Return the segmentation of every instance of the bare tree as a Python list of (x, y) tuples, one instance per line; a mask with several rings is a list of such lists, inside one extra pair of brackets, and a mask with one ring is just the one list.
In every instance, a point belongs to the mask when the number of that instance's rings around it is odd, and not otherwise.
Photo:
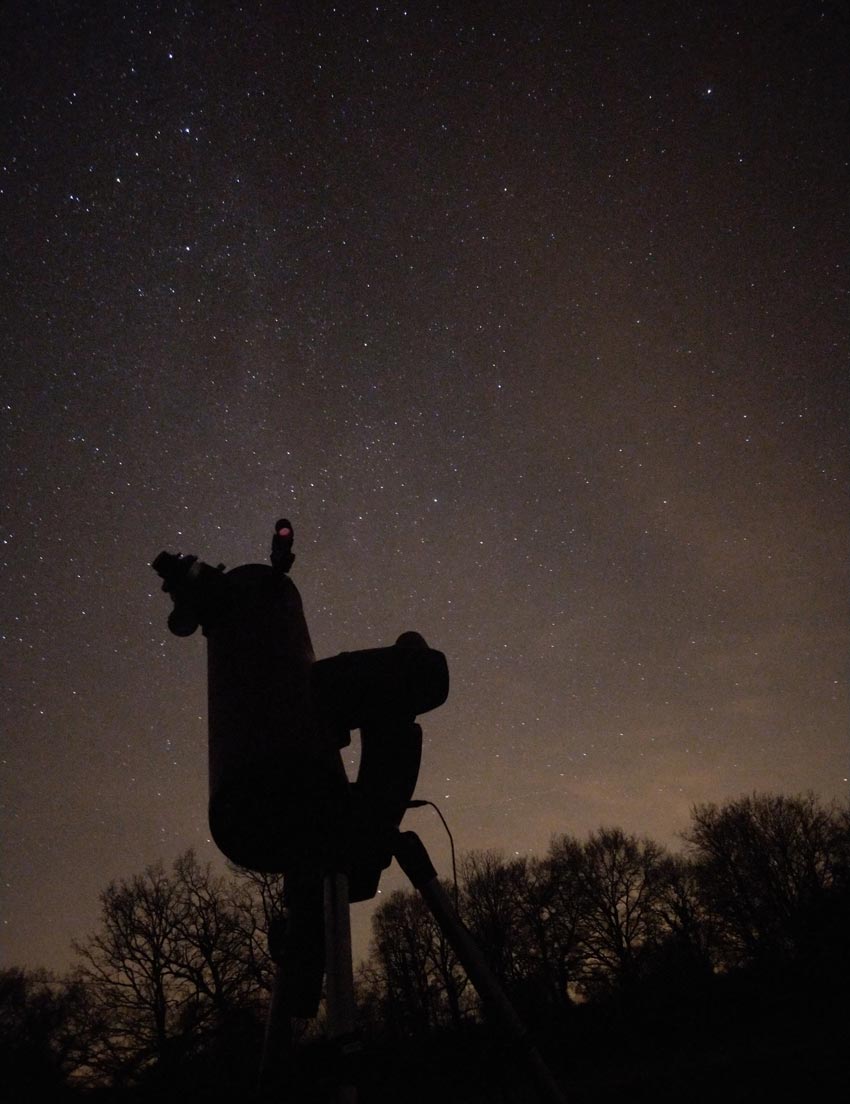
[(794, 956), (807, 938), (812, 916), (825, 896), (846, 882), (847, 858), (846, 812), (823, 807), (814, 795), (794, 796), (752, 794), (719, 806), (710, 803), (694, 808), (691, 827), (684, 835), (698, 868), (702, 905), (720, 934), (726, 965), (732, 966), (761, 959)]
[(234, 866), (229, 866), (233, 879), (231, 890), (231, 900), (241, 934), (238, 946), (241, 959), (245, 968), (258, 990), (268, 994), (273, 988), (275, 967), (269, 955), (268, 937), (270, 929), (282, 921), (285, 914), (284, 895), (284, 880), (282, 875), (261, 873)]
[(101, 929), (76, 948), (82, 960), (79, 975), (89, 997), (87, 1012), (92, 1071), (116, 1083), (132, 1082), (154, 1068), (171, 1069), (204, 1049), (229, 1018), (256, 1003), (257, 972), (254, 968), (256, 947), (247, 943), (245, 919), (247, 908), (245, 891), (199, 865), (191, 850), (177, 859), (170, 873), (157, 863), (131, 879), (110, 884), (101, 896)]
[(74, 1079), (86, 1060), (84, 1040), (77, 1030), (86, 995), (80, 984), (70, 978), (58, 978), (45, 971), (10, 968), (0, 971), (0, 1062), (4, 1092), (17, 1099), (39, 1098), (61, 1089)]
[(118, 1082), (130, 1079), (151, 1062), (165, 1061), (182, 1033), (180, 1026), (181, 1015), (192, 995), (175, 971), (178, 958), (177, 931), (184, 918), (184, 903), (177, 883), (168, 877), (160, 863), (129, 880), (110, 884), (101, 896), (101, 930), (76, 948), (82, 960), (81, 975), (93, 997), (95, 1014), (101, 1010), (106, 1014), (98, 1018), (108, 1025), (92, 1058), (95, 1066)]
[(680, 855), (670, 855), (662, 865), (658, 910), (662, 925), (662, 936), (665, 942), (673, 944), (708, 966), (714, 966), (718, 960), (718, 937), (713, 919), (701, 896), (699, 868), (690, 858)]
[(376, 998), (383, 1008), (385, 1023), (395, 1032), (408, 1035), (430, 1027), (446, 1025), (458, 1026), (467, 1012), (467, 979), (444, 935), (420, 895), (400, 889), (393, 893), (375, 912), (372, 923), (371, 969), (361, 971), (361, 985), (375, 1003)]
[(205, 1025), (219, 1021), (235, 1009), (249, 1005), (256, 998), (253, 940), (247, 955), (243, 904), (245, 896), (234, 882), (213, 874), (209, 865), (201, 867), (190, 850), (176, 860), (173, 870), (180, 891), (181, 905), (175, 916), (175, 978), (185, 984), (191, 996), (185, 1016), (188, 1025), (190, 1015), (194, 1030), (202, 1030)]
[(640, 955), (657, 940), (662, 931), (661, 901), (666, 854), (660, 846), (649, 839), (628, 835), (618, 828), (602, 829), (591, 834), (583, 846), (578, 876), (582, 915), (581, 921), (584, 958), (582, 987), (587, 992), (613, 984), (629, 986), (635, 979)]
[(529, 904), (530, 917), (528, 924), (551, 1002), (558, 1008), (568, 1005), (581, 977), (584, 959), (584, 920), (583, 845), (573, 837), (565, 834), (553, 839), (544, 861), (530, 864), (530, 881), (531, 897)]
[(519, 857), (509, 860), (496, 851), (476, 851), (466, 855), (461, 863), (462, 898), (461, 909), (464, 920), (481, 947), (495, 975), (508, 992), (515, 993), (529, 971), (529, 952), (526, 927), (529, 892), (527, 861)]

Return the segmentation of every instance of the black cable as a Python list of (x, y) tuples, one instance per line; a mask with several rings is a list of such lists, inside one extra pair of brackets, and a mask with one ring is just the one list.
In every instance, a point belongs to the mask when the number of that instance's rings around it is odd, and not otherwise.
[(459, 895), (457, 875), (455, 847), (453, 837), (446, 820), (438, 806), (433, 802), (429, 800), (410, 800), (407, 805), (408, 809), (419, 808), (425, 806), (430, 806), (437, 812), (442, 822), (448, 836), (450, 844), (451, 854), (455, 910), (459, 915)]

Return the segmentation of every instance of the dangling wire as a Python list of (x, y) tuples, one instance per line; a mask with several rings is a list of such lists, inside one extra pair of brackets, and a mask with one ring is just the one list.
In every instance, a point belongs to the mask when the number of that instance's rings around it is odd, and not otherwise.
[(408, 809), (419, 808), (425, 806), (430, 806), (436, 811), (442, 822), (449, 839), (451, 852), (452, 872), (455, 910), (459, 915), (459, 894), (456, 861), (455, 847), (453, 837), (446, 820), (438, 806), (433, 802), (429, 800), (412, 800), (408, 802)]

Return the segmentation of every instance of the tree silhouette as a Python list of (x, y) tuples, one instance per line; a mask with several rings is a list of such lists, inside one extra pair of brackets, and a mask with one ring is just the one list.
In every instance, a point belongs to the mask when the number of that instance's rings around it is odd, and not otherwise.
[(77, 949), (82, 961), (79, 976), (89, 995), (87, 1031), (90, 1040), (89, 1061), (94, 1073), (116, 1084), (133, 1083), (156, 1072), (159, 1078), (209, 1049), (235, 1023), (255, 1011), (262, 994), (257, 970), (257, 902), (243, 884), (212, 875), (210, 867), (200, 867), (191, 850), (177, 859), (170, 873), (157, 863), (129, 880), (110, 884), (101, 896), (101, 928)]
[(555, 1007), (563, 1008), (571, 1004), (571, 993), (577, 992), (585, 961), (584, 892), (583, 880), (584, 858), (582, 844), (572, 836), (562, 834), (553, 839), (543, 863), (534, 864), (532, 880), (534, 906), (530, 925), (542, 972)]
[(577, 879), (581, 912), (581, 928), (584, 957), (581, 987), (587, 993), (613, 986), (626, 987), (635, 981), (641, 956), (659, 939), (663, 931), (661, 907), (667, 856), (663, 848), (649, 839), (629, 835), (618, 828), (603, 828), (591, 834), (582, 847)]
[(77, 1029), (80, 1012), (86, 995), (79, 984), (68, 980), (60, 980), (45, 971), (27, 971), (11, 967), (0, 972), (0, 1082), (8, 1099), (42, 1099), (59, 1096), (84, 1060)]
[(517, 991), (528, 974), (531, 955), (526, 924), (530, 894), (527, 864), (523, 858), (506, 859), (495, 851), (475, 851), (465, 856), (461, 863), (462, 898), (461, 909), (464, 920), (484, 952), (491, 968), (504, 989), (512, 995)]
[(284, 879), (282, 875), (262, 873), (228, 864), (232, 879), (228, 886), (228, 901), (239, 928), (240, 936), (235, 943), (235, 949), (248, 976), (252, 979), (257, 992), (269, 994), (273, 988), (275, 967), (269, 955), (268, 934), (271, 927), (282, 919), (284, 912)]
[(361, 972), (360, 983), (372, 1001), (377, 1000), (382, 1008), (386, 1026), (394, 1033), (408, 1035), (439, 1026), (459, 1026), (466, 1014), (468, 982), (449, 944), (421, 897), (409, 891), (400, 890), (394, 892), (375, 912), (372, 923), (373, 937), (371, 952), (372, 969)]
[[(737, 1075), (750, 1069), (756, 1050), (763, 1067), (778, 1063), (787, 1047), (797, 1047), (826, 1087), (836, 1080), (844, 1037), (833, 1010), (843, 1004), (850, 971), (850, 808), (824, 807), (815, 797), (755, 795), (694, 809), (682, 855), (618, 828), (601, 828), (584, 839), (558, 835), (540, 860), (473, 851), (460, 863), (459, 903), (463, 918), (522, 1017), (567, 1060), (597, 1079), (613, 1047), (625, 1065), (632, 1055), (653, 1053), (666, 1069), (665, 1046), (696, 1063), (732, 1062)], [(232, 868), (229, 877), (216, 876), (187, 851), (167, 871), (160, 863), (103, 890), (100, 925), (79, 951), (80, 967), (61, 981), (41, 972), (8, 970), (0, 974), (0, 1078), (18, 1099), (61, 1097), (72, 1088), (103, 1087), (143, 1098), (219, 1099), (242, 1091), (256, 1075), (265, 1009), (275, 970), (266, 948), (268, 927), (283, 914), (282, 879)], [(412, 891), (397, 891), (375, 909), (370, 957), (357, 972), (362, 1025), (383, 1055), (374, 1070), (389, 1061), (404, 1084), (406, 1055), (415, 1054), (423, 1071), (435, 1053), (456, 1073), (474, 1050), (488, 1068), (499, 1066), (475, 993), (424, 901)]]
[(823, 807), (812, 794), (803, 796), (751, 795), (718, 806), (711, 803), (694, 808), (691, 828), (683, 835), (695, 859), (703, 908), (718, 933), (726, 966), (795, 957), (809, 940), (811, 923), (827, 897), (839, 891), (847, 880), (847, 814)]

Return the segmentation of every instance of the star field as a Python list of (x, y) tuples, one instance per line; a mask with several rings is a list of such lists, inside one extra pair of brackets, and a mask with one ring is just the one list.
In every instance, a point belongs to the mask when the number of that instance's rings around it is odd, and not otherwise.
[[(265, 559), (275, 517), (291, 516), (296, 532), (294, 571), (318, 656), (389, 643), (411, 628), (448, 655), (453, 686), (446, 706), (423, 719), (425, 750), (418, 795), (440, 802), (460, 847), (543, 853), (552, 833), (616, 824), (674, 845), (693, 804), (764, 790), (847, 799), (847, 149), (844, 16), (837, 5), (528, 4), (258, 4), (27, 4), (10, 15), (5, 51), (9, 123), (0, 174), (4, 234), (3, 481), (3, 962), (64, 969), (71, 941), (92, 930), (105, 884), (194, 846), (202, 860), (218, 860), (206, 826), (205, 644), (167, 634), (168, 601), (148, 563), (162, 548), (232, 565)], [(438, 822), (409, 814), (444, 870), (448, 851)], [(357, 929), (364, 950), (369, 907), (358, 906)]]

